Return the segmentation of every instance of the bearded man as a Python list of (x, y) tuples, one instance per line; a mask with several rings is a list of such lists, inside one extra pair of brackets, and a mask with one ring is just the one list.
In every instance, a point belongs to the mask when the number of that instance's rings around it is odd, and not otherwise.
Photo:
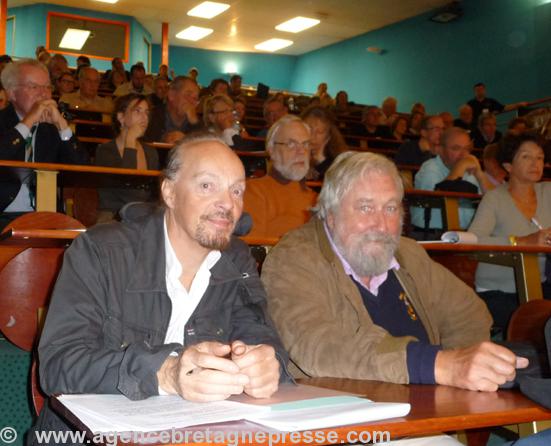
[[(164, 207), (151, 211), (129, 208), (122, 212), (123, 222), (98, 225), (76, 239), (65, 254), (63, 266), (54, 290), (39, 348), (41, 386), (46, 393), (94, 393), (121, 394), (135, 400), (161, 394), (176, 394), (187, 400), (200, 402), (227, 399), (230, 395), (244, 393), (257, 398), (269, 397), (277, 390), (279, 379), (286, 379), (285, 367), (286, 355), (266, 311), (266, 298), (256, 270), (256, 265), (245, 244), (231, 235), (242, 213), (245, 173), (239, 158), (218, 138), (212, 135), (190, 136), (177, 145), (170, 154), (161, 187)], [(64, 424), (46, 407), (38, 422), (37, 430), (60, 430)]]
[(317, 194), (305, 185), (304, 179), (309, 169), (310, 151), (310, 129), (307, 124), (298, 117), (293, 115), (285, 115), (273, 124), (268, 133), (266, 141), (266, 148), (271, 158), (271, 170), (264, 177), (248, 180), (244, 201), (244, 210), (252, 216), (253, 225), (250, 235), (260, 237), (279, 237), (309, 220), (311, 207), (315, 204)]
[(516, 368), (526, 366), (527, 361), (505, 348), (489, 342), (491, 318), (483, 301), (457, 277), (429, 257), (424, 249), (413, 240), (401, 237), (403, 185), (395, 165), (385, 157), (371, 153), (347, 152), (338, 156), (327, 172), (312, 220), (300, 228), (289, 232), (269, 253), (263, 265), (262, 279), (268, 294), (268, 308), (289, 354), (292, 372), (295, 376), (326, 377), (377, 380), (396, 383), (441, 384), (474, 390), (493, 391), (515, 376)]

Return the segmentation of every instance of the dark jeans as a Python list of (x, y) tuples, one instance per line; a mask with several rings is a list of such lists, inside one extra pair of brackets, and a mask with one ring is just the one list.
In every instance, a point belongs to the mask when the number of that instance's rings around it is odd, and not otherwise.
[(518, 295), (515, 293), (506, 293), (501, 291), (493, 290), (492, 291), (478, 292), (480, 297), (486, 304), (494, 322), (492, 328), (497, 332), (506, 333), (507, 327), (511, 316), (518, 306)]
[[(501, 291), (493, 290), (492, 291), (478, 292), (479, 297), (484, 300), (494, 321), (493, 329), (498, 332), (501, 332), (505, 335), (509, 321), (513, 313), (519, 307), (518, 297), (518, 293), (506, 293)], [(548, 281), (542, 283), (542, 294), (546, 300), (551, 300), (551, 283)]]

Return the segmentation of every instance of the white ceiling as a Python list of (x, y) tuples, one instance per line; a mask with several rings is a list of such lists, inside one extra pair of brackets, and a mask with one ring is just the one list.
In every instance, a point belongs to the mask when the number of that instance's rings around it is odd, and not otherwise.
[[(255, 52), (254, 45), (270, 38), (282, 38), (294, 41), (294, 45), (281, 50), (277, 54), (298, 55), (368, 32), (445, 5), (450, 0), (218, 0), (232, 5), (227, 11), (210, 20), (186, 16), (186, 12), (203, 0), (120, 0), (115, 4), (102, 3), (94, 0), (55, 0), (48, 3), (133, 16), (150, 31), (154, 43), (161, 43), (161, 22), (169, 22), (169, 44), (174, 45), (192, 47), (213, 50)], [(320, 19), (322, 23), (310, 29), (297, 34), (276, 31), (274, 27), (280, 23), (299, 15)], [(176, 33), (191, 25), (207, 27), (214, 29), (213, 33), (198, 42), (185, 41), (175, 38)], [(37, 3), (31, 0), (8, 0), (8, 7)]]

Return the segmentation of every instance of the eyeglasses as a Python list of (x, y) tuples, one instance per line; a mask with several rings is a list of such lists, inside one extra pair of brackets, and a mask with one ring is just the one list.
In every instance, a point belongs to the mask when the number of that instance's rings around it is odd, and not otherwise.
[(283, 145), (287, 147), (288, 149), (296, 151), (302, 148), (306, 151), (310, 151), (311, 147), (311, 143), (310, 141), (306, 141), (300, 142), (293, 139), (291, 139), (286, 142), (274, 142), (275, 145)]
[(432, 127), (427, 127), (427, 130), (436, 130), (443, 131), (446, 129), (443, 127), (439, 126), (436, 126)]
[(46, 85), (42, 85), (31, 82), (27, 82), (29, 83), (19, 84), (18, 87), (27, 89), (33, 92), (35, 92), (41, 90), (46, 90), (51, 92), (52, 91), (52, 87), (50, 84)]

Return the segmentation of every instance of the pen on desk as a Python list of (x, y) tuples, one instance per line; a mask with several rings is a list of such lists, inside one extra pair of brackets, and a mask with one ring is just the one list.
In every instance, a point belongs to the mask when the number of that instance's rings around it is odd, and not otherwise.
[(532, 216), (531, 221), (539, 230), (543, 230), (543, 227), (542, 226), (534, 216), (533, 218)]

